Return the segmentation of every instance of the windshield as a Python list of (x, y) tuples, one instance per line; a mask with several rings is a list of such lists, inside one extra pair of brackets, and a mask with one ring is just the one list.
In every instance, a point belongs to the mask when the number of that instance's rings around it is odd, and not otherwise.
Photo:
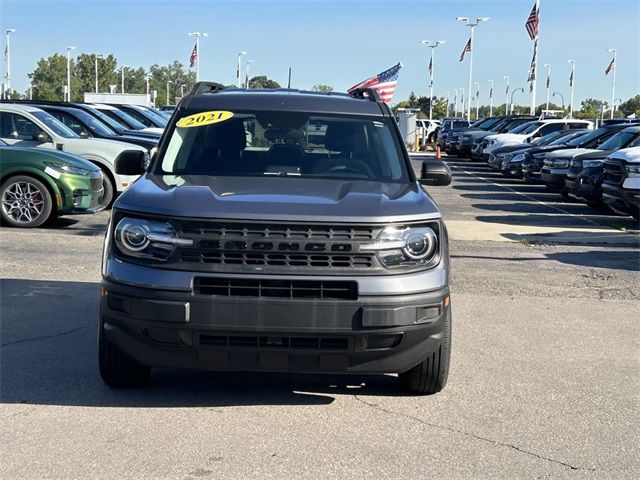
[(573, 132), (573, 133), (562, 136), (549, 144), (553, 146), (558, 145), (568, 145), (573, 140), (584, 136), (590, 132), (583, 130), (581, 131)]
[(573, 147), (578, 147), (590, 142), (604, 135), (611, 130), (605, 129), (598, 129), (589, 132), (585, 134), (566, 143), (566, 145)]
[(506, 127), (506, 132), (511, 133), (518, 127), (525, 123), (531, 122), (531, 119), (518, 119), (510, 122)]
[(621, 131), (611, 137), (599, 146), (596, 148), (599, 150), (617, 150), (626, 146), (630, 142), (638, 136), (638, 133), (634, 132), (627, 132)]
[(41, 111), (33, 111), (30, 113), (58, 135), (64, 138), (79, 138), (79, 135), (78, 135), (58, 120), (48, 113)]
[(167, 123), (168, 125), (168, 120), (163, 116), (148, 108), (140, 107), (145, 113), (148, 117), (153, 118), (155, 124), (161, 127), (166, 127)]
[(128, 128), (132, 128), (136, 130), (141, 130), (147, 127), (146, 126), (126, 113), (120, 110), (113, 108), (115, 109), (100, 109), (103, 113), (110, 117), (122, 122)]
[(532, 132), (536, 130), (541, 124), (541, 122), (528, 122), (518, 126), (509, 132), (516, 134), (527, 134)]
[(96, 117), (110, 128), (119, 134), (122, 134), (126, 130), (126, 126), (123, 124), (118, 122), (105, 114), (96, 108), (88, 105), (85, 107), (91, 111), (91, 115)]
[(249, 177), (262, 176), (332, 178), (407, 183), (409, 178), (401, 146), (395, 133), (392, 119), (377, 117), (328, 116), (302, 112), (262, 111), (258, 112), (214, 112), (226, 114), (227, 118), (212, 124), (190, 127), (174, 127), (160, 164), (155, 166), (158, 174), (188, 175), (235, 176)]
[(567, 135), (567, 131), (556, 131), (540, 137), (534, 139), (529, 143), (532, 145), (547, 145), (551, 143), (559, 138)]
[(73, 114), (80, 120), (87, 125), (88, 129), (93, 133), (97, 133), (102, 136), (112, 137), (115, 136), (115, 132), (104, 124), (104, 123), (82, 110), (78, 109), (74, 109)]

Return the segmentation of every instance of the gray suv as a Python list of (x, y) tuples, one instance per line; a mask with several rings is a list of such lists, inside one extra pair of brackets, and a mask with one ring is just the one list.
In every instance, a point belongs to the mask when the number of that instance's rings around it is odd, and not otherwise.
[(398, 373), (402, 385), (411, 393), (430, 394), (440, 391), (447, 381), (451, 344), (451, 315), (447, 232), (439, 210), (422, 185), (448, 185), (452, 179), (448, 167), (438, 159), (425, 160), (418, 180), (389, 107), (369, 88), (347, 95), (278, 90), (240, 90), (202, 81), (180, 102), (148, 167), (141, 153), (130, 151), (117, 158), (118, 173), (142, 176), (115, 201), (105, 243), (102, 274), (99, 364), (103, 381), (114, 388), (139, 384), (148, 378), (151, 367), (186, 368), (231, 371), (281, 371), (327, 373)]

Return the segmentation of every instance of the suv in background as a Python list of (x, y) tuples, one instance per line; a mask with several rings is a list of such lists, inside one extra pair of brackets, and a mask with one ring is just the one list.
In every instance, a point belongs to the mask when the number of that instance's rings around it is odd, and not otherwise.
[(470, 126), (470, 122), (461, 118), (445, 118), (441, 120), (441, 124), (437, 131), (436, 140), (436, 145), (443, 149), (446, 152), (450, 145), (448, 142), (448, 136), (450, 131), (454, 129), (461, 128), (467, 128)]
[[(121, 157), (117, 166), (119, 173), (142, 176), (115, 202), (105, 242), (99, 332), (99, 365), (103, 380), (112, 387), (144, 383), (152, 367), (189, 368), (216, 370), (377, 373), (398, 373), (402, 385), (410, 392), (428, 395), (442, 390), (447, 380), (451, 343), (451, 315), (447, 232), (439, 210), (423, 186), (449, 184), (452, 175), (444, 162), (432, 158), (423, 161), (421, 178), (417, 179), (391, 111), (373, 89), (359, 89), (349, 95), (300, 92), (293, 90), (227, 89), (217, 84), (201, 82), (181, 101), (147, 170), (142, 155), (135, 153)], [(310, 142), (304, 133), (310, 124), (327, 127)], [(247, 132), (252, 133), (252, 145), (246, 145)]]
[(499, 133), (506, 133), (511, 131), (523, 124), (531, 121), (535, 119), (535, 117), (529, 115), (527, 116), (506, 116), (487, 131), (471, 133), (468, 138), (462, 139), (461, 144), (465, 146), (469, 144), (471, 145), (471, 151), (470, 158), (473, 160), (488, 160), (488, 155), (484, 155), (483, 151), (487, 144), (485, 138), (491, 135)]
[(437, 128), (441, 125), (439, 120), (417, 119), (416, 122), (417, 132), (419, 136), (421, 145), (434, 142)]
[(603, 200), (612, 210), (625, 215), (630, 215), (640, 222), (640, 147), (635, 147), (620, 150), (612, 154), (605, 160), (604, 165)]

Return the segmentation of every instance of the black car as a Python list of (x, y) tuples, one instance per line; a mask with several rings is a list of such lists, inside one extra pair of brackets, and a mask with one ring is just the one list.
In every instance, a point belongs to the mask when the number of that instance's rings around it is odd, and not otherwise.
[(539, 117), (529, 116), (511, 115), (503, 118), (487, 131), (481, 131), (471, 132), (460, 140), (460, 148), (463, 149), (469, 146), (471, 152), (469, 157), (473, 160), (488, 160), (488, 155), (483, 154), (483, 151), (489, 143), (485, 141), (485, 137), (493, 134), (506, 133), (510, 132), (525, 123), (538, 119)]
[(457, 118), (445, 118), (441, 120), (441, 125), (437, 128), (436, 137), (436, 145), (445, 151), (449, 148), (448, 139), (448, 135), (450, 131), (455, 129), (462, 128), (467, 128), (471, 125), (469, 121), (461, 118)]
[(573, 159), (570, 163), (569, 170), (565, 178), (565, 187), (569, 194), (572, 198), (586, 202), (590, 206), (597, 207), (602, 206), (603, 202), (602, 193), (602, 185), (604, 177), (604, 162), (607, 150), (618, 150), (623, 148), (627, 148), (640, 146), (640, 126), (632, 126), (624, 129), (612, 137), (600, 146), (602, 153), (587, 155), (582, 155)]
[(568, 137), (572, 137), (577, 133), (583, 133), (588, 130), (577, 130), (561, 130), (549, 133), (541, 137), (534, 138), (530, 143), (526, 143), (514, 145), (509, 145), (496, 149), (489, 155), (488, 164), (490, 169), (499, 171), (508, 176), (521, 177), (522, 173), (522, 163), (524, 159), (524, 152), (530, 149), (549, 145), (562, 140)]
[(120, 141), (141, 146), (149, 150), (157, 146), (158, 142), (156, 139), (143, 137), (134, 135), (120, 135), (96, 117), (81, 109), (67, 106), (33, 104), (52, 115), (76, 133), (85, 138), (100, 138)]
[[(141, 176), (115, 201), (105, 241), (100, 302), (98, 363), (103, 380), (110, 386), (119, 387), (144, 383), (153, 368), (189, 368), (206, 370), (329, 373), (398, 373), (401, 385), (413, 394), (434, 394), (446, 385), (451, 346), (451, 314), (447, 233), (440, 211), (423, 186), (450, 184), (452, 174), (444, 161), (425, 159), (420, 178), (416, 176), (392, 112), (373, 89), (357, 89), (350, 95), (283, 90), (241, 90), (201, 81), (181, 100), (156, 154), (147, 168), (140, 153), (118, 157), (117, 171)], [(323, 127), (312, 141), (304, 134), (311, 125)]]
[(580, 134), (579, 132), (574, 138), (566, 137), (545, 147), (540, 147), (526, 151), (522, 166), (523, 179), (530, 183), (540, 183), (540, 174), (543, 167), (545, 158), (548, 154), (562, 149), (595, 148), (603, 143), (609, 138), (630, 125), (627, 123), (622, 124), (616, 123), (610, 124), (606, 124), (595, 130)]
[(541, 180), (549, 189), (568, 195), (568, 191), (565, 184), (565, 179), (571, 162), (577, 160), (603, 160), (610, 154), (622, 148), (626, 148), (635, 142), (640, 132), (639, 127), (627, 127), (628, 124), (615, 124), (623, 130), (618, 129), (615, 134), (594, 148), (588, 148), (584, 147), (573, 150), (568, 150), (552, 152), (546, 155), (540, 176)]
[(461, 127), (450, 129), (445, 139), (446, 141), (446, 152), (449, 154), (456, 155), (460, 157), (467, 157), (470, 153), (470, 148), (461, 147), (460, 139), (472, 132), (482, 132), (490, 130), (495, 125), (505, 117), (490, 117), (488, 118), (479, 120), (467, 127)]
[(152, 110), (143, 106), (127, 104), (114, 105), (120, 110), (126, 113), (147, 127), (165, 128), (168, 122), (167, 118), (156, 113)]

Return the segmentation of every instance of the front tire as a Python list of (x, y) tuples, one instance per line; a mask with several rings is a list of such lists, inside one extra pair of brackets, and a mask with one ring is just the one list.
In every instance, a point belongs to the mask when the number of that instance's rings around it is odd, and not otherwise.
[(137, 386), (144, 384), (148, 379), (150, 375), (150, 368), (139, 363), (105, 338), (104, 333), (101, 331), (99, 338), (99, 368), (102, 379), (107, 386), (114, 388), (123, 388)]
[(110, 208), (115, 200), (115, 191), (116, 191), (114, 183), (110, 175), (107, 171), (103, 169), (102, 171), (103, 179), (103, 192), (101, 196), (98, 201), (98, 204), (106, 209)]
[(399, 381), (403, 390), (411, 394), (426, 395), (434, 394), (439, 392), (443, 389), (447, 382), (450, 361), (451, 347), (451, 311), (449, 310), (446, 314), (443, 331), (443, 337), (441, 342), (433, 351), (429, 352), (425, 359), (419, 364), (407, 371), (399, 374)]
[(0, 187), (0, 215), (3, 224), (21, 228), (36, 228), (45, 223), (51, 216), (53, 209), (53, 202), (51, 194), (43, 182), (33, 177), (26, 175), (21, 175), (8, 178)]

